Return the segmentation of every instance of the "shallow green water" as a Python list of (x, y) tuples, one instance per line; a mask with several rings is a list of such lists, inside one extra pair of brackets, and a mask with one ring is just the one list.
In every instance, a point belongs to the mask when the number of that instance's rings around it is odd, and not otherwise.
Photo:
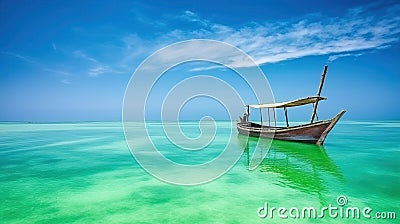
[[(182, 223), (288, 223), (322, 222), (331, 223), (353, 222), (357, 220), (325, 217), (321, 219), (281, 219), (275, 213), (273, 218), (268, 217), (264, 219), (258, 218), (257, 211), (267, 201), (269, 206), (289, 208), (311, 206), (319, 209), (330, 204), (337, 206), (336, 198), (341, 195), (346, 196), (348, 200), (347, 206), (368, 207), (372, 208), (371, 217), (376, 211), (395, 212), (399, 215), (400, 189), (400, 122), (339, 122), (328, 137), (323, 148), (311, 145), (275, 141), (263, 162), (255, 171), (249, 171), (247, 165), (256, 144), (256, 138), (245, 139), (234, 133), (218, 133), (219, 138), (232, 136), (235, 141), (234, 147), (244, 152), (237, 164), (225, 175), (215, 181), (198, 186), (186, 187), (168, 184), (155, 179), (141, 168), (134, 160), (126, 144), (121, 123), (80, 123), (28, 124), (4, 123), (0, 124), (0, 222), (5, 223)], [(199, 154), (198, 160), (203, 162), (217, 155), (215, 147), (220, 146), (211, 144), (208, 149), (209, 153)], [(395, 222), (399, 220), (383, 220), (360, 218), (361, 222)], [(196, 131), (196, 123), (186, 123), (186, 129)], [(228, 122), (217, 122), (221, 127), (228, 126)], [(139, 142), (143, 133), (139, 129), (137, 136)]]

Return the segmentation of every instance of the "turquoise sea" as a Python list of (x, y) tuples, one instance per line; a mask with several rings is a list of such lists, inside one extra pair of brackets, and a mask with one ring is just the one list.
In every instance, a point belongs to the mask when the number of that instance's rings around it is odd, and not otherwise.
[[(0, 223), (283, 223), (355, 223), (397, 223), (400, 215), (400, 121), (364, 122), (340, 121), (328, 136), (324, 147), (290, 142), (274, 141), (267, 155), (258, 168), (252, 171), (248, 169), (249, 160), (256, 147), (257, 138), (246, 139), (234, 132), (227, 132), (230, 122), (217, 122), (218, 126), (223, 128), (217, 133), (216, 142), (219, 138), (232, 137), (234, 143), (231, 147), (243, 151), (241, 158), (225, 175), (209, 183), (196, 186), (180, 186), (168, 184), (155, 178), (142, 169), (132, 156), (126, 143), (121, 122), (45, 123), (0, 123)], [(288, 210), (292, 208), (315, 207), (318, 212), (324, 207), (329, 205), (344, 209), (348, 207), (371, 208), (369, 219), (362, 216), (358, 219), (335, 217), (330, 217), (327, 212), (323, 218), (280, 218), (276, 212), (272, 217), (259, 218), (258, 210), (266, 204), (270, 207), (284, 207)], [(220, 145), (210, 144), (207, 149), (210, 153), (199, 154), (195, 161), (208, 161), (217, 155)], [(194, 137), (198, 131), (196, 122), (186, 122), (185, 131), (193, 132)], [(387, 216), (396, 213), (397, 219), (376, 219), (377, 213)], [(140, 128), (137, 132), (137, 141), (141, 141), (144, 132)], [(337, 200), (339, 196), (348, 202), (340, 207)], [(148, 127), (158, 128), (156, 123)], [(266, 145), (261, 141), (259, 147)], [(165, 151), (171, 150), (167, 145)]]

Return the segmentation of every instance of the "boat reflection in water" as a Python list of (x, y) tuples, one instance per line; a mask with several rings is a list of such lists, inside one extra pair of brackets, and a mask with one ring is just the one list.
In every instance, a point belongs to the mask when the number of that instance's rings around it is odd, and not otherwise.
[[(344, 177), (340, 170), (327, 155), (323, 146), (278, 140), (273, 140), (272, 145), (268, 140), (260, 138), (248, 136), (238, 135), (238, 141), (244, 151), (244, 156), (247, 157), (246, 165), (249, 169), (252, 157), (260, 163), (256, 170), (267, 173), (277, 174), (278, 178), (277, 184), (285, 186), (318, 196), (321, 203), (324, 203), (323, 193), (328, 192), (327, 179), (332, 178), (337, 181), (344, 182)], [(269, 150), (264, 159), (260, 156), (262, 150)]]

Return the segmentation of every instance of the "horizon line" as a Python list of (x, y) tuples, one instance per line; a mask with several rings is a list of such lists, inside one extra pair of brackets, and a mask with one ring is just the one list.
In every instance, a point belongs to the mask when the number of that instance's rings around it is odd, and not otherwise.
[[(0, 123), (13, 123), (34, 124), (41, 124), (62, 123), (96, 123), (100, 122), (107, 123), (123, 123), (123, 121), (121, 120), (84, 120), (78, 121), (80, 120), (72, 121), (65, 120), (51, 121), (36, 121), (18, 120), (10, 121), (0, 120)], [(400, 118), (394, 119), (390, 118), (392, 119), (341, 119), (341, 122), (368, 122), (373, 121), (378, 122), (376, 121), (389, 122), (399, 122)], [(170, 120), (163, 121), (161, 120), (148, 120), (144, 122), (164, 122), (168, 123), (175, 122), (198, 122), (201, 120), (187, 119), (183, 119), (178, 121)], [(215, 120), (213, 121), (220, 122), (235, 122), (238, 120), (231, 120), (221, 119), (219, 120)], [(289, 121), (289, 123), (293, 122), (297, 123), (300, 122), (305, 123), (309, 123), (309, 121), (301, 120), (291, 120), (293, 121)], [(128, 122), (143, 122), (145, 121), (135, 120), (133, 121), (125, 121)], [(281, 121), (275, 121), (278, 123), (283, 123), (287, 122), (283, 120)], [(253, 121), (256, 122), (260, 122), (258, 121)]]

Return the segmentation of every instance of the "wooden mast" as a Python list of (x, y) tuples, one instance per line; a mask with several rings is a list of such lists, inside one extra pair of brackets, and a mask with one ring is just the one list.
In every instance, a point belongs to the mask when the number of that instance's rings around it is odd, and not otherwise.
[[(325, 64), (323, 71), (320, 82), (317, 92), (317, 97), (321, 97), (320, 96), (324, 82), (324, 81), (326, 74), (328, 66), (326, 65)], [(316, 113), (319, 100), (317, 100), (314, 104), (312, 114), (311, 116), (310, 123), (313, 123)]]

